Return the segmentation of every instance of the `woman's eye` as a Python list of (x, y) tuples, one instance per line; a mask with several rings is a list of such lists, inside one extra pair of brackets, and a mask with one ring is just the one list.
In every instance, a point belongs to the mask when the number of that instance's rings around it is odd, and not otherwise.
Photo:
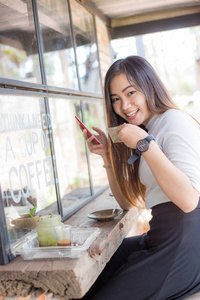
[(132, 91), (128, 93), (128, 96), (130, 96), (134, 94), (135, 92), (136, 91)]
[(111, 100), (112, 104), (120, 99), (116, 97), (117, 98), (111, 98)]

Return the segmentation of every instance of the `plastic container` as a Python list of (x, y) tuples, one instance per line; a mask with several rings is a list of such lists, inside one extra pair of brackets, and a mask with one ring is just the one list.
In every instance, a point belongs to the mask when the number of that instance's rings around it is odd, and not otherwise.
[(57, 246), (57, 239), (55, 231), (55, 227), (58, 226), (64, 226), (64, 225), (61, 221), (61, 216), (59, 215), (53, 214), (49, 214), (51, 215), (47, 215), (40, 217), (39, 221), (39, 225), (37, 228), (37, 232), (39, 245), (40, 247)]
[(97, 228), (73, 228), (72, 226), (71, 233), (71, 246), (61, 246), (43, 247), (39, 247), (38, 236), (37, 238), (37, 233), (32, 233), (22, 242), (17, 245), (12, 249), (12, 253), (16, 256), (17, 255), (21, 255), (24, 260), (52, 259), (67, 258), (74, 259), (79, 258), (84, 251), (86, 251), (99, 234), (101, 229)]

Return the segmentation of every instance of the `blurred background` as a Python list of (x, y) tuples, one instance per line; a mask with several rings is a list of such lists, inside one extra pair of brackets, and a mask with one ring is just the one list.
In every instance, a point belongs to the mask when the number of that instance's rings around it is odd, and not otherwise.
[(121, 39), (116, 39), (111, 41), (111, 45), (113, 50), (113, 55), (115, 60), (130, 55), (137, 55), (138, 52), (150, 62), (170, 92), (175, 102), (183, 109), (190, 113), (200, 121), (200, 26), (192, 27), (159, 32), (147, 34), (135, 37), (129, 37)]

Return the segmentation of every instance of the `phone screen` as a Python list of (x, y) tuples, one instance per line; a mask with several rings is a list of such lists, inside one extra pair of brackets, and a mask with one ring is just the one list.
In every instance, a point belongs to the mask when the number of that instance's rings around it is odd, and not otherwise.
[(83, 128), (86, 129), (89, 135), (94, 137), (94, 139), (99, 145), (100, 143), (100, 142), (89, 130), (77, 116), (75, 116), (76, 120), (80, 123)]

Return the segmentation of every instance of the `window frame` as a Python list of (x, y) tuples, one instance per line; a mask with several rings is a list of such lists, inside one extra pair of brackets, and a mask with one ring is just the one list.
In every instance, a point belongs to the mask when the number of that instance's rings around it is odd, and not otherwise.
[[(18, 80), (0, 77), (0, 95), (24, 96), (33, 97), (40, 97), (44, 98), (45, 104), (45, 109), (47, 114), (50, 113), (49, 102), (48, 98), (50, 97), (62, 99), (75, 99), (80, 101), (81, 107), (81, 113), (84, 122), (83, 102), (100, 102), (103, 106), (103, 95), (98, 93), (85, 92), (81, 90), (80, 78), (79, 76), (78, 67), (77, 52), (75, 46), (75, 40), (73, 28), (70, 4), (70, 0), (66, 0), (68, 4), (70, 21), (75, 58), (76, 68), (78, 80), (78, 90), (58, 87), (56, 86), (50, 86), (47, 84), (45, 70), (43, 51), (43, 45), (38, 15), (37, 5), (36, 0), (32, 0), (32, 11), (34, 19), (36, 42), (38, 49), (39, 62), (42, 84), (26, 82), (22, 80)], [(1, 255), (0, 265), (9, 263), (14, 258), (10, 244), (6, 224), (6, 220), (4, 208), (3, 206), (1, 186), (0, 187), (0, 213), (1, 219), (0, 223), (1, 227), (0, 234), (0, 257)], [(63, 215), (60, 192), (59, 187), (59, 183), (55, 183), (56, 195), (59, 215), (61, 215), (62, 221), (64, 221), (78, 210), (103, 192), (108, 186), (107, 184), (98, 190), (99, 191), (94, 192), (89, 154), (85, 141), (86, 155), (88, 170), (91, 195), (83, 201), (84, 202), (68, 213)], [(90, 12), (83, 6), (85, 10), (92, 14), (95, 34), (95, 40), (97, 47), (97, 57), (99, 65), (98, 66), (100, 76), (101, 90), (102, 92), (102, 78), (98, 44), (96, 23), (94, 14)], [(51, 150), (51, 156), (55, 155), (54, 144), (53, 140), (50, 144)], [(54, 178), (56, 178), (57, 172), (56, 162), (54, 162)], [(53, 133), (52, 135), (52, 141), (53, 139)], [(78, 3), (77, 1), (73, 0)]]

